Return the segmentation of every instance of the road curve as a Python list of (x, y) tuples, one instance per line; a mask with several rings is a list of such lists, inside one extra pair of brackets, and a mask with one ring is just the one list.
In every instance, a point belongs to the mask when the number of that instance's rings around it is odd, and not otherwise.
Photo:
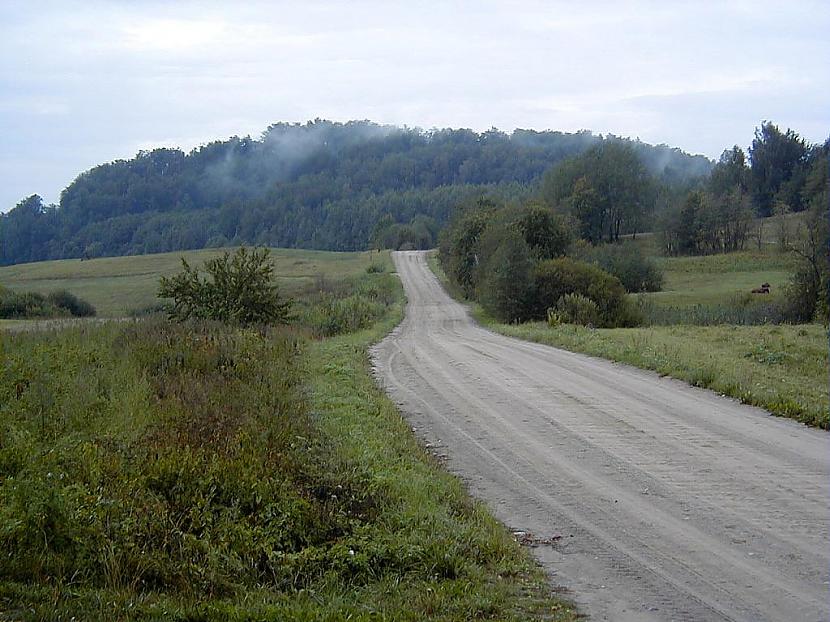
[(429, 269), (423, 252), (398, 252), (393, 257), (408, 298), (406, 319), (372, 351), (377, 377), (425, 441), (447, 458), (448, 467), (465, 480), (472, 494), (486, 502), (498, 518), (513, 529), (530, 532), (540, 539), (562, 537), (532, 549), (549, 574), (593, 620), (829, 620), (830, 612), (828, 518), (830, 514), (830, 435), (649, 372), (495, 334), (474, 324), (463, 307), (449, 297)]

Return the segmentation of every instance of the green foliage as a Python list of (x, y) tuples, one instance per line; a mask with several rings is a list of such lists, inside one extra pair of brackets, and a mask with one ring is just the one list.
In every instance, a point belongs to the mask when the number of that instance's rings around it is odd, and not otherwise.
[(67, 310), (73, 317), (91, 317), (96, 315), (96, 310), (91, 304), (83, 300), (66, 290), (59, 290), (48, 293), (46, 297), (46, 301), (58, 308)]
[(594, 147), (583, 154), (565, 161), (546, 174), (542, 186), (542, 195), (549, 204), (570, 212), (579, 224), (581, 237), (593, 243), (618, 240), (621, 233), (635, 232), (642, 226), (645, 216), (653, 211), (656, 194), (654, 180), (633, 147), (624, 143), (611, 141)]
[[(577, 293), (568, 293), (563, 296), (557, 301), (556, 308), (560, 316), (562, 323), (577, 324), (587, 326), (596, 326), (600, 320), (600, 314), (598, 305), (592, 300), (581, 294)], [(549, 318), (548, 324), (551, 325)]]
[(396, 223), (388, 213), (378, 223), (374, 228), (370, 237), (370, 247), (376, 249), (409, 250), (423, 250), (433, 248), (437, 239), (438, 229), (435, 219), (422, 215), (416, 216), (408, 224)]
[(506, 229), (500, 232), (491, 229), (492, 244), (495, 248), (481, 268), (481, 275), (478, 281), (478, 299), (486, 310), (494, 316), (505, 322), (524, 321), (528, 316), (528, 305), (532, 287), (531, 275), (533, 263), (530, 248), (517, 231)]
[(544, 577), (500, 524), (467, 496), (462, 485), (423, 452), (400, 414), (369, 376), (365, 349), (399, 320), (401, 289), (390, 274), (363, 275), (343, 290), (361, 286), (392, 297), (395, 312), (372, 331), (309, 343), (293, 329), (242, 329), (216, 323), (175, 324), (157, 320), (95, 326), (50, 333), (16, 334), (3, 339), (4, 366), (0, 366), (0, 589), (1, 608), (17, 619), (231, 620), (328, 619), (429, 619), (451, 621), (479, 618), (573, 620), (572, 608), (551, 598)]
[(443, 268), (454, 284), (459, 287), (466, 298), (473, 298), (491, 269), (491, 258), (507, 235), (516, 234), (522, 239), (535, 261), (564, 255), (573, 240), (571, 224), (568, 220), (554, 213), (546, 206), (531, 202), (518, 206), (505, 206), (483, 197), (474, 205), (463, 209), (460, 214), (442, 233), (440, 240), (439, 255)]
[(550, 208), (539, 204), (530, 203), (519, 209), (511, 224), (516, 228), (537, 259), (549, 259), (565, 255), (573, 240), (573, 234), (571, 224), (562, 216), (553, 212)]
[(91, 304), (64, 290), (52, 292), (46, 295), (34, 292), (21, 292), (4, 289), (0, 289), (0, 318), (7, 319), (71, 317), (90, 317), (96, 315), (96, 310)]
[(630, 242), (581, 247), (572, 255), (581, 260), (595, 264), (610, 274), (618, 278), (628, 293), (650, 292), (661, 291), (663, 283), (663, 271), (654, 259), (645, 254), (639, 246)]
[(562, 315), (557, 309), (553, 308), (549, 308), (547, 311), (547, 323), (549, 327), (554, 328), (558, 326), (564, 322)]
[[(331, 542), (351, 533), (374, 515), (376, 500), (359, 471), (335, 460), (312, 425), (301, 388), (301, 342), (289, 333), (238, 332), (213, 324), (180, 325), (156, 322), (131, 325), (121, 330), (103, 329), (63, 333), (55, 342), (52, 336), (13, 337), (11, 359), (2, 371), (3, 415), (0, 430), (0, 542), (4, 548), (3, 579), (22, 582), (74, 580), (88, 587), (150, 589), (183, 594), (227, 595), (248, 587), (267, 585), (279, 589), (322, 576), (328, 569)], [(320, 547), (318, 565), (309, 566), (308, 557)]]
[(692, 191), (685, 198), (680, 210), (665, 212), (661, 226), (665, 253), (670, 255), (724, 253), (743, 250), (749, 237), (749, 228), (752, 221), (752, 213), (748, 195), (738, 184), (721, 194), (699, 190)]
[(591, 300), (598, 307), (598, 317), (596, 325), (605, 326), (617, 326), (627, 322), (625, 295), (625, 291), (618, 279), (610, 275), (594, 265), (564, 257), (556, 259), (543, 261), (536, 265), (532, 272), (533, 284), (530, 317), (538, 319), (546, 318), (547, 309), (557, 305), (559, 300), (569, 294), (578, 294)]
[[(419, 130), (382, 126), (366, 121), (340, 123), (318, 120), (304, 124), (274, 124), (257, 139), (236, 137), (203, 145), (187, 153), (173, 148), (139, 152), (134, 158), (100, 165), (78, 176), (62, 193), (59, 207), (46, 205), (34, 194), (0, 217), (0, 265), (52, 259), (144, 254), (245, 244), (344, 251), (366, 249), (376, 232), (375, 243), (392, 248), (427, 246), (438, 228), (448, 223), (456, 205), (487, 193), (513, 202), (528, 199), (541, 175), (555, 163), (610, 139), (583, 132), (571, 133), (516, 130), (509, 134), (493, 130), (481, 133), (464, 130)], [(709, 160), (668, 148), (621, 140), (631, 146), (654, 174), (673, 184), (707, 173)], [(375, 229), (387, 217), (388, 230)]]
[(182, 258), (183, 271), (172, 277), (161, 277), (158, 297), (173, 299), (173, 306), (170, 313), (171, 317), (181, 321), (193, 318), (206, 319), (241, 325), (287, 323), (292, 301), (282, 299), (274, 279), (274, 267), (270, 260), (270, 249), (255, 249), (251, 251), (242, 246), (232, 255), (226, 252), (220, 257), (207, 261), (203, 268), (208, 276), (204, 278)]
[(476, 287), (476, 278), (480, 260), (479, 255), (479, 244), (481, 236), (487, 228), (492, 216), (496, 209), (496, 203), (482, 197), (474, 208), (463, 211), (441, 234), (439, 249), (439, 257), (445, 271), (454, 284), (458, 286), (465, 297), (470, 298), (475, 295)]
[(752, 193), (759, 216), (768, 216), (772, 214), (774, 203), (779, 200), (790, 206), (793, 211), (800, 211), (802, 207), (801, 191), (807, 174), (807, 165), (808, 148), (804, 139), (791, 129), (783, 132), (771, 122), (764, 122), (756, 131), (750, 149)]
[(321, 279), (301, 297), (295, 320), (298, 325), (308, 329), (314, 337), (321, 338), (359, 331), (370, 327), (387, 314), (390, 308), (397, 300), (397, 290), (399, 283), (394, 275), (372, 272), (361, 278), (348, 281), (339, 286), (335, 286)]

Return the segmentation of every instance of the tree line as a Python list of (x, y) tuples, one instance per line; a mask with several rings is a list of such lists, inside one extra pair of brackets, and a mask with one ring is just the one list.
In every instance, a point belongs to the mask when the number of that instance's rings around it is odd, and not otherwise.
[(738, 146), (725, 150), (709, 175), (700, 179), (684, 192), (672, 196), (657, 222), (657, 227), (662, 233), (665, 253), (672, 255), (720, 253), (744, 249), (752, 237), (751, 225), (754, 218), (814, 210), (827, 210), (828, 165), (830, 156), (830, 137), (823, 144), (811, 145), (790, 128), (785, 133), (769, 121), (757, 128), (748, 155)]
[(624, 326), (638, 323), (637, 311), (627, 305), (623, 293), (659, 290), (663, 278), (655, 264), (640, 256), (638, 249), (618, 243), (623, 236), (656, 227), (662, 236), (665, 253), (675, 255), (731, 252), (745, 248), (754, 217), (806, 210), (803, 235), (781, 246), (782, 251), (793, 251), (800, 259), (779, 317), (785, 321), (808, 321), (817, 315), (826, 317), (830, 297), (828, 228), (830, 139), (821, 145), (809, 145), (792, 130), (783, 131), (765, 122), (756, 132), (747, 157), (739, 146), (726, 150), (708, 175), (672, 185), (654, 175), (631, 144), (604, 141), (552, 167), (542, 178), (536, 193), (524, 201), (500, 202), (485, 200), (461, 206), (442, 234), (439, 255), (445, 272), (465, 297), (477, 300), (496, 318), (508, 322), (560, 318), (601, 326)]
[[(602, 145), (615, 145), (635, 155), (650, 177), (671, 188), (684, 186), (709, 173), (711, 162), (703, 156), (691, 156), (677, 149), (591, 133), (518, 130), (508, 134), (494, 129), (479, 133), (465, 129), (424, 130), (384, 126), (365, 121), (339, 123), (319, 120), (302, 124), (281, 123), (270, 126), (259, 139), (235, 137), (205, 145), (186, 153), (174, 148), (139, 152), (134, 158), (101, 165), (81, 174), (61, 194), (59, 205), (45, 205), (37, 194), (26, 198), (0, 219), (0, 263), (7, 264), (50, 259), (135, 254), (246, 244), (338, 250), (358, 250), (373, 245), (421, 248), (435, 245), (437, 231), (447, 223), (456, 206), (486, 194), (498, 200), (522, 201), (535, 193), (543, 176), (556, 164)], [(614, 213), (611, 228), (619, 232), (636, 225)]]

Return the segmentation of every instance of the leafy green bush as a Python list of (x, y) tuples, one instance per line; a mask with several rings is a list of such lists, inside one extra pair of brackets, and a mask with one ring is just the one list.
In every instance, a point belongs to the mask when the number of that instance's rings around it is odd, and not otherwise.
[(617, 326), (629, 324), (625, 298), (625, 291), (618, 279), (612, 276), (596, 266), (565, 257), (539, 262), (532, 271), (533, 282), (531, 295), (530, 316), (536, 319), (544, 319), (548, 308), (555, 305), (566, 294), (580, 294), (594, 302), (597, 306), (599, 314), (598, 326)]
[(537, 259), (549, 259), (565, 255), (568, 248), (573, 241), (574, 233), (572, 225), (562, 215), (554, 213), (549, 207), (536, 204), (530, 204), (518, 209), (518, 215), (512, 218), (512, 225), (521, 235)]
[(265, 248), (250, 251), (243, 247), (231, 255), (227, 252), (220, 257), (206, 262), (203, 267), (208, 277), (203, 279), (197, 269), (193, 268), (182, 258), (183, 271), (174, 276), (161, 278), (158, 297), (173, 299), (171, 318), (181, 321), (193, 318), (215, 320), (225, 323), (243, 325), (260, 324), (282, 324), (288, 321), (292, 301), (282, 299), (275, 281), (274, 268), (270, 260), (270, 250)]
[(383, 316), (396, 300), (396, 291), (397, 283), (394, 276), (386, 273), (370, 273), (358, 279), (345, 281), (335, 285), (320, 279), (313, 285), (313, 289), (302, 296), (294, 319), (296, 324), (310, 330), (313, 336), (320, 338), (353, 332), (367, 328)]
[(58, 308), (67, 310), (72, 316), (79, 317), (90, 317), (96, 315), (96, 310), (94, 306), (88, 302), (78, 297), (66, 290), (53, 291), (47, 295), (46, 300), (53, 305)]
[(526, 242), (515, 230), (507, 229), (501, 231), (489, 230), (488, 235), (489, 240), (496, 248), (482, 269), (478, 287), (478, 298), (485, 310), (498, 319), (505, 322), (523, 321), (528, 318), (528, 300), (532, 287), (531, 274), (533, 262), (530, 250)]
[(610, 274), (618, 278), (627, 291), (632, 293), (661, 291), (663, 283), (663, 272), (653, 259), (644, 254), (641, 249), (635, 243), (622, 243), (620, 244), (606, 244), (595, 246), (584, 246), (580, 248), (576, 255), (578, 259), (595, 264)]
[(563, 322), (563, 318), (561, 313), (557, 309), (553, 308), (549, 308), (547, 311), (547, 323), (549, 327), (554, 328), (560, 326)]
[(599, 308), (594, 301), (579, 293), (570, 293), (563, 296), (558, 300), (556, 308), (560, 315), (562, 322), (572, 324), (578, 324), (586, 326), (594, 326), (598, 325), (600, 318)]
[(94, 316), (97, 312), (92, 305), (67, 291), (58, 291), (45, 295), (34, 292), (17, 292), (5, 289), (0, 291), (0, 318), (9, 319), (42, 318), (69, 317), (67, 316), (82, 317)]

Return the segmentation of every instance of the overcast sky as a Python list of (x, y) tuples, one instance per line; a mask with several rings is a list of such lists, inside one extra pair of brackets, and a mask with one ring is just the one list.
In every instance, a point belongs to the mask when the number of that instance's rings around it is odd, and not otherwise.
[(717, 157), (726, 146), (750, 144), (755, 127), (765, 118), (794, 129), (814, 143), (830, 134), (830, 2), (531, 2), (353, 2), (262, 2), (258, 3), (202, 2), (49, 2), (0, 0), (0, 210), (7, 210), (27, 194), (39, 193), (50, 203), (81, 172), (101, 162), (133, 156), (139, 149), (166, 146), (192, 147), (212, 139), (249, 134), (256, 137), (272, 122), (323, 118), (335, 120), (364, 119), (413, 127), (525, 128), (614, 133)]

